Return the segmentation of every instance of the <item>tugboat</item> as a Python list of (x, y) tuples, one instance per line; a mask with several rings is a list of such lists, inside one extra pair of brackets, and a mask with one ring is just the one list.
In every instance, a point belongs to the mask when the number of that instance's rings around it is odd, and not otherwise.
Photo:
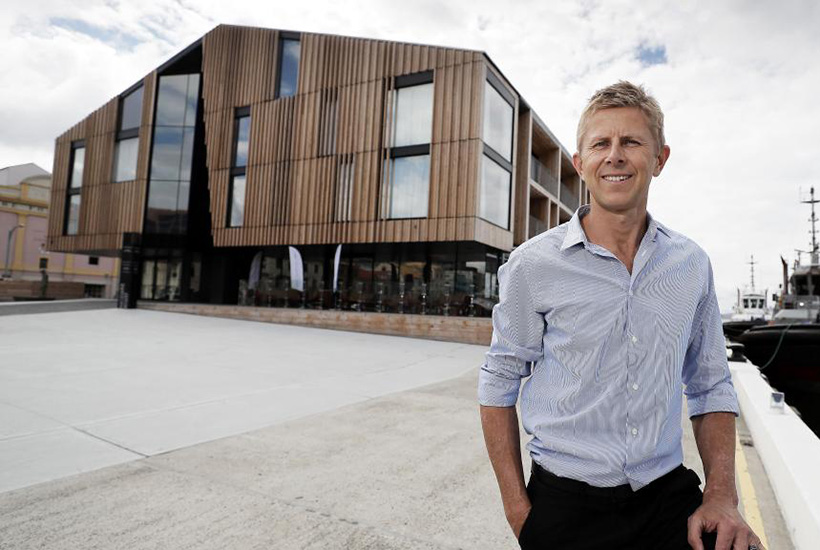
[(723, 323), (723, 331), (727, 339), (736, 342), (741, 334), (754, 326), (763, 325), (771, 318), (771, 313), (766, 304), (767, 291), (760, 293), (755, 290), (754, 268), (755, 262), (753, 254), (749, 263), (751, 267), (751, 278), (749, 287), (745, 290), (737, 289), (737, 301), (733, 308), (731, 318)]
[(751, 327), (735, 338), (744, 346), (744, 354), (767, 378), (772, 386), (786, 393), (787, 400), (801, 412), (806, 423), (820, 436), (820, 254), (816, 237), (816, 220), (814, 205), (820, 202), (815, 196), (812, 186), (810, 200), (800, 201), (811, 205), (812, 240), (808, 263), (802, 262), (802, 251), (798, 251), (798, 255), (789, 278), (787, 262), (781, 257), (783, 269), (783, 286), (773, 318), (768, 324)]

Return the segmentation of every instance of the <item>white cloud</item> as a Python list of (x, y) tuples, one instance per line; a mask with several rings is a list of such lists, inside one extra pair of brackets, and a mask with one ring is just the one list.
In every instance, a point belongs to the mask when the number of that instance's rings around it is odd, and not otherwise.
[[(776, 3), (740, 1), (676, 3), (632, 0), (559, 2), (413, 1), (387, 3), (374, 0), (279, 2), (236, 0), (229, 2), (32, 0), (9, 3), (0, 17), (0, 45), (6, 54), (0, 60), (0, 165), (34, 161), (50, 169), (55, 137), (220, 22), (369, 37), (485, 50), (569, 150), (574, 150), (575, 123), (587, 97), (597, 88), (622, 78), (647, 84), (664, 106), (672, 155), (667, 170), (654, 184), (649, 208), (660, 220), (698, 241), (711, 254), (722, 308), (729, 308), (737, 286), (748, 281), (748, 256), (753, 252), (758, 260), (758, 286), (775, 289), (780, 280), (779, 254), (794, 258), (793, 249), (808, 247), (808, 209), (797, 202), (799, 190), (817, 182), (811, 166), (817, 155), (814, 135), (820, 123), (815, 93), (820, 87), (820, 66), (814, 57), (820, 48), (820, 5), (810, 0), (784, 0)], [(666, 64), (645, 66), (636, 56), (640, 45), (666, 48)]]

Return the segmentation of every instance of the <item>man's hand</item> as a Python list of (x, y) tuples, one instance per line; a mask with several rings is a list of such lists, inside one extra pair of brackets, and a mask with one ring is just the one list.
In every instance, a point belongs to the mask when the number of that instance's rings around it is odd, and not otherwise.
[(525, 505), (516, 507), (516, 509), (505, 510), (505, 514), (508, 522), (516, 538), (519, 539), (524, 524), (530, 513), (532, 508), (531, 504), (528, 501)]
[(756, 545), (759, 550), (765, 550), (760, 540), (746, 523), (738, 512), (736, 504), (729, 498), (713, 498), (708, 500), (704, 497), (704, 502), (688, 519), (688, 541), (693, 550), (705, 550), (701, 538), (701, 532), (717, 532), (717, 541), (714, 550), (747, 550), (751, 545)]

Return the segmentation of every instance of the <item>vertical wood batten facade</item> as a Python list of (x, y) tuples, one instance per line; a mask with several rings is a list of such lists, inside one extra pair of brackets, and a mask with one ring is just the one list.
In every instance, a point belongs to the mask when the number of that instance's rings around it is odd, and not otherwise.
[[(153, 118), (154, 93), (156, 74), (153, 72), (143, 79), (143, 98), (135, 180), (113, 183), (114, 153), (116, 142), (119, 106), (119, 97), (114, 98), (56, 139), (53, 178), (47, 239), (49, 250), (64, 252), (83, 251), (98, 251), (114, 255), (122, 246), (122, 233), (142, 231), (149, 169), (150, 141)], [(76, 235), (64, 235), (68, 180), (70, 175), (72, 142), (85, 140), (86, 153), (81, 196), (80, 218)]]
[[(219, 26), (203, 37), (201, 97), (205, 148), (211, 228), (214, 247), (398, 242), (474, 241), (507, 251), (527, 238), (529, 209), (529, 165), (535, 125), (513, 87), (482, 52), (336, 36), (301, 33), (297, 92), (294, 96), (276, 98), (282, 31), (229, 26)], [(150, 167), (151, 140), (158, 75), (156, 71), (143, 78), (143, 102), (135, 181), (111, 183), (117, 132), (118, 96), (59, 137), (55, 145), (54, 180), (48, 235), (49, 249), (60, 251), (99, 251), (116, 254), (122, 247), (123, 232), (142, 233)], [(430, 130), (430, 167), (428, 217), (415, 219), (386, 219), (387, 190), (385, 185), (396, 77), (426, 71), (434, 73), (432, 126)], [(508, 231), (478, 217), (481, 178), (484, 83), (491, 71), (514, 99), (510, 224)], [(251, 123), (246, 175), (244, 220), (242, 227), (227, 227), (236, 108), (249, 107)], [(86, 158), (78, 235), (63, 236), (72, 141), (86, 140)], [(337, 214), (340, 163), (354, 165), (349, 194), (350, 216), (342, 221)], [(566, 179), (582, 197), (587, 193), (577, 180)], [(558, 177), (561, 182), (562, 153), (558, 146)]]
[[(480, 124), (486, 61), (482, 53), (449, 49), (334, 36), (302, 34), (298, 92), (292, 97), (275, 99), (276, 75), (268, 69), (277, 66), (280, 31), (226, 27), (216, 28), (203, 39), (203, 92), (208, 170), (210, 174), (211, 217), (215, 246), (232, 246), (472, 240), (476, 236), (477, 194), (481, 145)], [(385, 219), (381, 212), (384, 153), (389, 142), (390, 115), (395, 76), (434, 70), (433, 123), (430, 146), (431, 167), (428, 218), (404, 220)], [(238, 229), (226, 226), (235, 109), (250, 105), (251, 131), (246, 179), (246, 206), (244, 226)], [(351, 221), (334, 221), (339, 162), (352, 155), (354, 166)], [(322, 129), (329, 118), (327, 97), (335, 98), (335, 152), (325, 156)], [(246, 67), (257, 68), (253, 74), (246, 74)], [(490, 236), (494, 229), (482, 231)]]

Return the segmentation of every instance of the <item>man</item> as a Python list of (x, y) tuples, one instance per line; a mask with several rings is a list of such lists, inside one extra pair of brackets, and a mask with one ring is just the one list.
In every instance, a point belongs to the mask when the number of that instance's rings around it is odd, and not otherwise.
[[(501, 298), (493, 313), (493, 340), (480, 374), (479, 397), (485, 441), (498, 482), (507, 519), (523, 549), (702, 549), (734, 550), (763, 547), (738, 513), (734, 474), (735, 417), (738, 410), (726, 358), (719, 311), (708, 257), (695, 243), (655, 221), (646, 211), (650, 181), (663, 170), (671, 152), (664, 139), (663, 114), (656, 100), (641, 87), (621, 81), (595, 93), (580, 118), (573, 164), (591, 193), (590, 205), (581, 207), (570, 221), (530, 240), (515, 250), (499, 272)], [(703, 494), (697, 474), (682, 466), (682, 394), (684, 385), (696, 440), (707, 477)], [(516, 408), (521, 379), (529, 376), (520, 394), (523, 426), (532, 439), (527, 446), (533, 462), (529, 485), (524, 484)]]

